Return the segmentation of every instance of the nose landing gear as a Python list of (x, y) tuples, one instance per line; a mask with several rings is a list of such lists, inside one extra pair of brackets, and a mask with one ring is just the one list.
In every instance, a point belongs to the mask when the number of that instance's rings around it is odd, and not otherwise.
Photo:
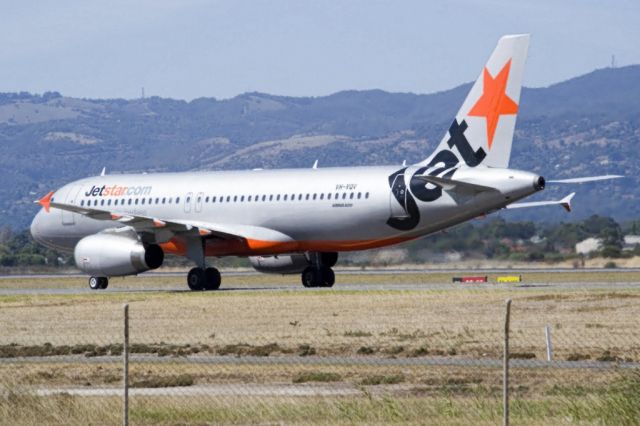
[(89, 278), (89, 286), (92, 290), (96, 290), (105, 289), (108, 287), (108, 277), (95, 277), (93, 276)]

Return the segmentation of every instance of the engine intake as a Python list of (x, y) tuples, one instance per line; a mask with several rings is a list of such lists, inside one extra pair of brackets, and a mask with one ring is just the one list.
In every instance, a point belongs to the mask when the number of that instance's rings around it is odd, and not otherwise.
[(94, 234), (81, 239), (75, 247), (74, 256), (77, 267), (83, 271), (93, 276), (120, 276), (136, 274), (160, 267), (164, 259), (164, 253), (161, 247), (155, 244), (146, 245), (129, 235), (107, 234)]

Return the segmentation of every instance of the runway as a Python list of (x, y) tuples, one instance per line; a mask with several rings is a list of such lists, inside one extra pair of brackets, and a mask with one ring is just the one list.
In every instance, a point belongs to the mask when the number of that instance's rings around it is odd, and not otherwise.
[[(628, 290), (640, 290), (640, 280), (630, 279), (624, 274), (640, 272), (639, 269), (610, 270), (594, 269), (581, 269), (577, 270), (557, 269), (506, 270), (497, 269), (472, 271), (404, 269), (373, 269), (369, 270), (336, 270), (336, 284), (331, 288), (306, 288), (290, 277), (281, 281), (271, 279), (265, 282), (265, 275), (252, 271), (223, 272), (223, 282), (219, 290), (207, 294), (213, 294), (221, 292), (358, 292), (395, 291), (420, 291), (501, 290), (519, 291), (536, 290), (601, 290), (605, 289)], [(109, 288), (105, 290), (91, 290), (83, 281), (84, 275), (20, 275), (0, 276), (0, 286), (11, 281), (17, 282), (0, 288), (0, 296), (27, 295), (67, 295), (129, 293), (189, 293), (183, 272), (171, 272), (169, 273), (148, 273), (138, 276), (145, 282), (138, 282), (136, 278), (124, 280), (112, 279)], [(449, 277), (440, 277), (435, 281), (429, 277), (447, 275), (451, 277), (465, 275), (525, 275), (522, 283), (498, 283), (494, 282), (480, 283), (452, 283)], [(585, 274), (614, 274), (617, 278), (608, 281), (583, 279)], [(415, 275), (416, 281), (425, 276), (427, 282), (398, 282), (395, 277)], [(553, 280), (536, 278), (542, 274), (559, 275), (565, 276), (565, 280)], [(77, 285), (59, 285), (59, 282), (74, 279), (78, 281)], [(162, 278), (163, 285), (154, 284), (153, 278)], [(376, 277), (372, 282), (367, 282), (367, 277)], [(231, 283), (225, 284), (225, 278), (232, 279)], [(532, 278), (526, 278), (527, 274), (532, 274)]]

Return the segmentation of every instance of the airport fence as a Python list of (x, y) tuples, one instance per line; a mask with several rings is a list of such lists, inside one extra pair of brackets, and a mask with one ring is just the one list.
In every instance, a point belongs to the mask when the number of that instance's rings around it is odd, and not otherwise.
[[(504, 392), (505, 305), (501, 299), (488, 303), (484, 294), (471, 295), (462, 305), (449, 302), (446, 297), (378, 294), (367, 296), (314, 291), (310, 297), (293, 294), (237, 298), (223, 294), (180, 294), (178, 303), (168, 294), (98, 297), (17, 298), (2, 305), (0, 339), (0, 424), (231, 424), (374, 423), (493, 424), (503, 422)], [(512, 424), (576, 422), (607, 424), (638, 424), (640, 420), (640, 334), (637, 295), (629, 293), (601, 293), (590, 295), (537, 294), (513, 299), (509, 327), (509, 413)], [(128, 320), (125, 328), (124, 302), (128, 302)]]

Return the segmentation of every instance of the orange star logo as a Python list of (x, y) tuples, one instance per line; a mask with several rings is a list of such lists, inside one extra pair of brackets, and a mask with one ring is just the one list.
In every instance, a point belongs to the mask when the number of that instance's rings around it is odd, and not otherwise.
[(488, 146), (491, 150), (493, 139), (500, 115), (510, 115), (518, 113), (518, 105), (510, 98), (506, 94), (506, 87), (510, 70), (511, 60), (509, 60), (495, 78), (491, 76), (486, 67), (484, 68), (483, 79), (483, 94), (469, 112), (468, 116), (486, 117)]

